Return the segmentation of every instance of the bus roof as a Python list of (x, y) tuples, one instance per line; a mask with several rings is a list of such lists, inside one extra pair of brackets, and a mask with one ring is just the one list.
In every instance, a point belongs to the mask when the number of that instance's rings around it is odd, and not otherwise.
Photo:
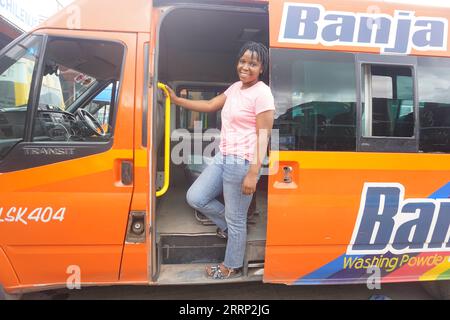
[[(168, 5), (178, 3), (229, 5), (269, 5), (270, 19), (271, 46), (283, 48), (296, 48), (320, 50), (332, 50), (377, 53), (389, 53), (389, 46), (406, 46), (406, 49), (391, 50), (395, 54), (408, 54), (450, 57), (448, 46), (448, 22), (450, 18), (450, 8), (390, 2), (383, 0), (303, 0), (299, 1), (261, 0), (154, 0), (154, 5)], [(152, 0), (111, 1), (107, 0), (76, 0), (73, 4), (46, 21), (38, 28), (47, 28), (126, 32), (149, 32), (151, 28), (151, 18)], [(305, 40), (295, 34), (304, 24), (298, 6), (311, 7), (311, 17), (319, 14), (320, 20), (309, 19), (312, 34), (316, 27), (320, 30)], [(380, 32), (374, 30), (371, 34), (366, 30), (362, 30), (369, 20), (380, 21)], [(106, 14), (105, 8), (111, 8)], [(307, 14), (306, 8), (301, 14)]]
[(109, 31), (124, 32), (150, 32), (151, 28), (151, 17), (152, 1), (148, 0), (133, 0), (121, 1), (99, 0), (75, 0), (73, 3), (44, 22), (38, 28), (70, 29), (77, 30)]

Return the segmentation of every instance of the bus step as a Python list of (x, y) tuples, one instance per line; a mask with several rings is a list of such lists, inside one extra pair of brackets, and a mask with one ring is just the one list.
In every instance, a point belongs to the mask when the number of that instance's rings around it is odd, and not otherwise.
[[(205, 269), (209, 264), (193, 264), (171, 265), (162, 265), (160, 276), (158, 280), (158, 284), (165, 285), (173, 285), (171, 284), (180, 285), (207, 284), (218, 284), (217, 280), (207, 277)], [(248, 275), (230, 279), (221, 280), (220, 283), (234, 283), (251, 282), (255, 281), (260, 282), (263, 280), (263, 269), (250, 269)]]
[(227, 240), (219, 238), (215, 235), (201, 235), (197, 236), (173, 235), (163, 235), (159, 244), (160, 256), (162, 260), (162, 264), (184, 264), (219, 263), (223, 261), (226, 249)]

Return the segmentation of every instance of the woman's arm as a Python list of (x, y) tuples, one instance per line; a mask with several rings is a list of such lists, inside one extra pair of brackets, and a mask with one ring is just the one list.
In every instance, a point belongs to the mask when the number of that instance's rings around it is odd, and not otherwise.
[(170, 97), (173, 103), (186, 109), (198, 112), (205, 112), (207, 113), (211, 112), (215, 112), (223, 108), (225, 104), (227, 98), (224, 93), (208, 101), (206, 100), (191, 100), (178, 97), (175, 93), (170, 87), (166, 86), (170, 94)]
[(243, 194), (250, 195), (256, 192), (256, 189), (258, 178), (259, 173), (267, 153), (267, 150), (274, 123), (274, 111), (268, 111), (257, 115), (256, 121), (257, 139), (257, 143), (255, 149), (255, 157), (253, 162), (250, 167), (249, 171), (243, 183), (242, 190)]

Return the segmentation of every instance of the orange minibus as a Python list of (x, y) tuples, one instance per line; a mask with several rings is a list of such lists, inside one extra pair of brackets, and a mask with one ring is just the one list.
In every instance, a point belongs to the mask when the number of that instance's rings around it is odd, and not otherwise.
[(237, 50), (247, 41), (263, 42), (270, 50), (270, 70), (264, 81), (272, 87), (277, 109), (268, 160), (248, 215), (248, 236), (243, 276), (226, 282), (262, 281), (268, 283), (293, 285), (386, 283), (423, 281), (437, 297), (449, 297), (450, 263), (450, 89), (449, 9), (371, 0), (208, 0), (131, 0), (127, 1), (79, 0), (5, 48), (0, 54), (0, 79), (7, 79), (0, 101), (0, 296), (11, 298), (27, 292), (64, 288), (121, 285), (212, 284), (203, 271), (205, 265), (223, 261), (227, 241), (216, 236), (216, 226), (186, 203), (186, 192), (217, 150), (221, 124), (220, 112), (205, 114), (188, 111), (172, 103), (164, 92), (167, 84), (185, 98), (209, 100), (220, 94), (238, 80), (235, 71)]

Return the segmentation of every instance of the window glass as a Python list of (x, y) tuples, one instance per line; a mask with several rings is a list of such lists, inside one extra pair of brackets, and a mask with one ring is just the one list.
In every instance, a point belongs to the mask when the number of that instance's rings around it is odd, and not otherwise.
[(37, 66), (37, 62), (41, 44), (41, 38), (33, 36), (27, 38), (9, 50), (5, 55), (0, 58), (0, 157), (3, 157), (13, 146), (24, 138), (26, 117), (33, 75)]
[(413, 83), (412, 78), (411, 76), (397, 76), (397, 83), (396, 81), (397, 89), (397, 93), (398, 99), (405, 100), (413, 100), (413, 96), (411, 95), (414, 91)]
[(363, 106), (362, 132), (364, 137), (413, 137), (415, 120), (414, 111), (414, 94), (412, 72), (411, 68), (407, 67), (391, 66), (369, 65), (363, 65)]
[(44, 71), (39, 103), (39, 107), (34, 127), (34, 141), (39, 142), (47, 141), (64, 142), (95, 142), (110, 141), (113, 131), (113, 118), (114, 106), (117, 96), (117, 90), (121, 73), (124, 50), (123, 46), (117, 43), (90, 40), (53, 38), (49, 40), (44, 63)]
[[(180, 109), (180, 119), (179, 128), (187, 129), (194, 132), (196, 121), (198, 126), (204, 131), (208, 129), (221, 129), (221, 112), (209, 113), (202, 113), (191, 111), (184, 109)], [(180, 96), (186, 98), (190, 100), (211, 100), (222, 93), (217, 90), (202, 90), (188, 89), (184, 89), (180, 91)]]
[(393, 94), (392, 77), (372, 75), (372, 96), (375, 98), (393, 99)]
[(340, 151), (356, 151), (356, 85), (354, 59), (354, 54), (342, 53), (277, 49), (271, 49), (272, 67), (272, 86), (277, 106), (275, 128), (279, 130), (280, 144), (280, 150)]
[(91, 101), (84, 109), (90, 112), (108, 134), (112, 130), (110, 118), (111, 112), (113, 111), (111, 107), (114, 103), (114, 91), (117, 96), (117, 89), (119, 85), (119, 82), (115, 82), (114, 84), (112, 83), (105, 88), (91, 100)]
[(450, 153), (450, 60), (441, 58), (419, 58), (418, 75), (419, 94), (420, 106), (420, 150), (424, 152), (441, 152)]

